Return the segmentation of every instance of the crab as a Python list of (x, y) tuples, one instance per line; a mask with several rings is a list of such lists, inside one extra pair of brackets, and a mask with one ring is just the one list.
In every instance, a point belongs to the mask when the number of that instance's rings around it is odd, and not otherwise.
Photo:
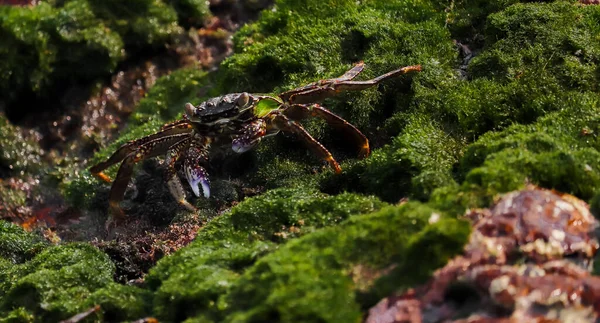
[(109, 194), (109, 211), (114, 217), (122, 219), (124, 215), (120, 205), (133, 172), (134, 165), (142, 160), (166, 154), (165, 162), (166, 166), (165, 178), (169, 191), (179, 204), (193, 212), (197, 209), (187, 201), (185, 192), (177, 173), (182, 164), (187, 181), (196, 197), (200, 197), (200, 187), (205, 198), (210, 198), (210, 185), (208, 173), (204, 167), (207, 163), (211, 146), (231, 146), (232, 150), (238, 153), (246, 152), (255, 146), (264, 138), (282, 132), (294, 133), (315, 154), (330, 165), (336, 173), (341, 173), (341, 168), (330, 152), (304, 129), (299, 121), (311, 117), (321, 118), (328, 124), (346, 133), (358, 146), (358, 158), (365, 158), (370, 154), (369, 141), (356, 127), (317, 103), (344, 91), (359, 91), (375, 86), (384, 81), (405, 74), (422, 70), (420, 65), (407, 66), (365, 81), (352, 80), (364, 69), (364, 62), (359, 62), (338, 78), (322, 80), (284, 92), (276, 96), (251, 94), (246, 92), (229, 94), (209, 99), (196, 106), (189, 103), (185, 103), (185, 112), (180, 120), (164, 125), (157, 133), (126, 143), (119, 148), (105, 161), (91, 167), (89, 172), (110, 183), (109, 177), (102, 172), (114, 164), (121, 163)]

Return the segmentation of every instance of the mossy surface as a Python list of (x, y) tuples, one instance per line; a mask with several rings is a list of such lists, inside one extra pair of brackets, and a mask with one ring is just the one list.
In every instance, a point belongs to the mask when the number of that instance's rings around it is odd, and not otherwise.
[(83, 302), (94, 290), (101, 288), (111, 283), (114, 272), (114, 266), (107, 256), (94, 247), (87, 244), (71, 244), (47, 248), (25, 263), (3, 268), (0, 274), (3, 278), (0, 287), (0, 313), (8, 313), (21, 307), (36, 316), (36, 321), (56, 321), (67, 318), (78, 312), (86, 309)]
[(18, 264), (30, 259), (45, 248), (47, 244), (42, 238), (35, 234), (26, 232), (21, 228), (5, 221), (0, 221), (0, 259), (3, 259), (13, 264)]
[[(185, 102), (199, 103), (207, 97), (242, 91), (277, 93), (320, 79), (339, 76), (361, 59), (367, 66), (358, 79), (365, 80), (409, 64), (422, 64), (422, 72), (392, 80), (365, 91), (344, 93), (322, 104), (357, 126), (371, 141), (373, 152), (366, 160), (355, 160), (356, 146), (321, 120), (305, 121), (306, 129), (339, 159), (344, 172), (333, 175), (294, 137), (282, 135), (264, 140), (256, 150), (237, 157), (236, 172), (211, 172), (214, 183), (234, 182), (260, 195), (239, 201), (242, 194), (231, 194), (231, 209), (210, 220), (191, 244), (160, 260), (146, 277), (144, 289), (114, 285), (105, 256), (80, 245), (49, 247), (39, 253), (30, 242), (17, 243), (0, 257), (1, 293), (0, 313), (16, 319), (65, 317), (99, 301), (106, 310), (103, 317), (123, 320), (151, 314), (164, 321), (324, 321), (360, 321), (366, 309), (390, 293), (417, 285), (461, 250), (469, 234), (468, 224), (457, 219), (467, 208), (488, 206), (498, 194), (518, 189), (530, 183), (571, 193), (598, 206), (600, 181), (598, 81), (600, 46), (600, 6), (576, 6), (573, 2), (521, 3), (514, 1), (457, 1), (450, 7), (427, 1), (354, 1), (280, 0), (256, 22), (243, 27), (234, 37), (235, 53), (213, 74), (187, 68), (160, 79), (139, 106), (122, 136), (93, 156), (90, 165), (108, 157), (122, 143), (157, 131), (161, 125), (180, 116)], [(64, 184), (65, 195), (77, 206), (91, 207), (90, 200), (107, 190), (85, 172)], [(24, 301), (27, 296), (45, 300), (51, 306), (43, 310)], [(471, 47), (474, 58), (460, 52), (455, 40)], [(74, 273), (91, 271), (95, 279), (81, 280), (73, 278)], [(55, 281), (67, 285), (63, 291), (49, 294)], [(69, 248), (78, 249), (69, 258), (61, 251)], [(400, 205), (389, 205), (405, 198), (413, 201)], [(161, 175), (157, 172), (155, 185), (163, 185)], [(70, 302), (78, 294), (85, 302)], [(45, 6), (36, 10), (62, 10)], [(133, 29), (116, 33), (132, 35)]]
[(314, 191), (302, 189), (280, 189), (271, 191), (258, 197), (248, 199), (233, 208), (232, 211), (214, 219), (199, 232), (195, 242), (173, 255), (160, 261), (147, 277), (146, 281), (151, 289), (156, 291), (154, 304), (156, 315), (170, 321), (178, 321), (201, 314), (207, 318), (218, 320), (223, 317), (223, 308), (219, 304), (234, 282), (261, 257), (277, 249), (277, 245), (299, 236), (305, 235), (325, 226), (331, 226), (353, 215), (372, 212), (385, 204), (375, 199), (349, 194), (330, 196)]
[[(0, 54), (3, 58), (0, 63), (0, 92), (10, 109), (17, 102), (31, 103), (33, 98), (52, 103), (56, 101), (53, 97), (65, 90), (67, 86), (80, 82), (88, 82), (108, 76), (127, 55), (160, 46), (182, 30), (178, 23), (177, 12), (170, 3), (159, 0), (137, 0), (124, 3), (116, 1), (74, 0), (50, 0), (31, 7), (11, 6), (0, 6)], [(207, 10), (201, 6), (195, 5), (196, 10), (184, 12), (188, 18), (200, 20), (208, 16)]]

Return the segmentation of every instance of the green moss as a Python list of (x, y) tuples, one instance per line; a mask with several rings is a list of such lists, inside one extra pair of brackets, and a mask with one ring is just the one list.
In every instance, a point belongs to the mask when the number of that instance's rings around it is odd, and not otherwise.
[(0, 285), (0, 312), (5, 314), (17, 308), (23, 308), (35, 315), (37, 321), (56, 321), (67, 318), (85, 309), (83, 302), (95, 290), (103, 287), (112, 282), (112, 278), (115, 269), (108, 257), (97, 249), (87, 244), (70, 244), (56, 247), (48, 248), (40, 253), (28, 262), (8, 268), (4, 268), (0, 274), (4, 279)]
[(352, 194), (342, 194), (330, 197), (324, 194), (307, 189), (291, 189), (271, 190), (257, 198), (249, 199), (241, 203), (231, 211), (231, 222), (234, 228), (241, 231), (251, 232), (267, 239), (284, 239), (299, 236), (324, 226), (334, 225), (346, 219), (353, 214), (367, 213), (382, 207), (383, 203), (373, 198), (368, 198)]
[(45, 248), (47, 244), (43, 240), (42, 238), (27, 232), (18, 226), (4, 221), (0, 221), (0, 257), (14, 264), (21, 263), (31, 258)]
[(231, 212), (214, 219), (200, 231), (194, 242), (174, 255), (162, 259), (146, 278), (149, 287), (156, 291), (155, 312), (159, 318), (178, 321), (202, 313), (208, 318), (219, 320), (221, 310), (219, 300), (246, 269), (250, 267), (261, 257), (277, 248), (274, 242), (282, 242), (294, 237), (309, 233), (321, 227), (333, 225), (353, 215), (370, 212), (384, 205), (377, 200), (350, 194), (331, 196), (303, 189), (280, 189), (270, 191), (260, 196), (248, 199), (233, 208)]
[(39, 170), (40, 166), (42, 152), (38, 144), (26, 138), (21, 134), (21, 130), (9, 123), (3, 114), (0, 114), (0, 174), (4, 172), (16, 174), (26, 171), (29, 173), (33, 173)]
[[(90, 4), (96, 16), (105, 22), (109, 27), (117, 32), (123, 39), (124, 43), (128, 46), (135, 46), (141, 48), (144, 46), (151, 45), (157, 46), (169, 40), (171, 35), (181, 32), (180, 28), (177, 24), (177, 13), (173, 7), (160, 0), (135, 0), (124, 2), (116, 0), (87, 0)], [(66, 1), (67, 5), (71, 1)]]
[(600, 131), (598, 115), (600, 107), (597, 95), (592, 93), (574, 94), (562, 102), (563, 107), (562, 111), (550, 113), (531, 125), (514, 125), (501, 132), (488, 133), (469, 146), (458, 164), (458, 181), (463, 184), (446, 187), (435, 192), (433, 199), (436, 205), (450, 208), (462, 205), (456, 211), (469, 207), (479, 207), (488, 206), (497, 194), (521, 188), (530, 183), (572, 194), (586, 200), (593, 197), (600, 186), (600, 170), (597, 166), (600, 158), (600, 142), (596, 134)]
[[(438, 266), (443, 265), (448, 258), (461, 251), (469, 233), (469, 224), (447, 218), (428, 226), (428, 220), (436, 211), (420, 204), (410, 204), (400, 207), (389, 207), (368, 216), (356, 217), (338, 226), (318, 231), (291, 242), (261, 259), (240, 278), (225, 297), (223, 307), (227, 315), (224, 321), (267, 321), (302, 322), (306, 321), (337, 322), (342, 321), (346, 322), (359, 321), (362, 315), (360, 311), (361, 305), (373, 305), (357, 303), (356, 286), (353, 281), (361, 278), (349, 276), (355, 266), (369, 266), (374, 270), (383, 268), (391, 263), (399, 264), (400, 279), (390, 282), (397, 289), (423, 280)], [(419, 254), (429, 256), (412, 258)]]
[(185, 26), (194, 25), (198, 26), (203, 24), (210, 16), (210, 12), (208, 2), (201, 0), (170, 0), (170, 2), (176, 11), (179, 18), (179, 23)]
[[(55, 8), (44, 2), (32, 7), (8, 6), (0, 7), (0, 45), (3, 59), (0, 63), (0, 92), (10, 102), (20, 96), (33, 94), (43, 96), (51, 94), (51, 91), (64, 85), (54, 83), (58, 80), (62, 82), (84, 80), (106, 75), (116, 67), (117, 62), (123, 58), (123, 43), (118, 34), (108, 29), (102, 21), (96, 18), (88, 2), (84, 1), (72, 1), (59, 8)], [(84, 64), (80, 62), (94, 62), (94, 64)]]
[(426, 200), (435, 188), (444, 186), (453, 182), (452, 173), (453, 164), (457, 162), (464, 144), (451, 137), (437, 124), (423, 117), (414, 116), (408, 121), (402, 134), (396, 137), (391, 144), (374, 151), (371, 157), (362, 161), (349, 164), (341, 175), (332, 175), (325, 177), (321, 184), (323, 189), (329, 192), (334, 191), (346, 190), (374, 194), (389, 202), (396, 202), (404, 197), (409, 197)]
[(170, 40), (171, 36), (180, 33), (181, 29), (177, 24), (177, 15), (174, 8), (160, 0), (110, 1), (86, 0), (54, 0), (41, 3), (35, 6), (0, 6), (0, 53), (3, 58), (0, 62), (0, 92), (8, 103), (12, 104), (18, 100), (26, 101), (35, 98), (41, 100), (54, 97), (71, 84), (88, 82), (109, 75), (125, 57), (126, 49), (129, 53), (159, 46)]
[(102, 310), (102, 321), (109, 322), (116, 322), (129, 321), (148, 316), (151, 305), (152, 294), (148, 291), (134, 286), (128, 286), (112, 283), (105, 287), (97, 290), (90, 295), (85, 302), (87, 307), (99, 305)]
[(26, 309), (22, 308), (18, 308), (14, 310), (13, 310), (6, 315), (5, 317), (1, 318), (0, 317), (0, 322), (5, 323), (17, 323), (34, 322), (34, 315), (27, 311)]

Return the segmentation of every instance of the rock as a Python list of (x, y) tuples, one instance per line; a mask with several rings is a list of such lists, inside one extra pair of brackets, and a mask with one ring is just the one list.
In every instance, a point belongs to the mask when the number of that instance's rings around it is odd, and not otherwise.
[(437, 271), (428, 283), (400, 295), (385, 298), (370, 310), (366, 322), (454, 322), (543, 322), (555, 320), (566, 322), (594, 322), (600, 314), (597, 300), (600, 296), (600, 278), (590, 274), (592, 260), (600, 247), (594, 231), (599, 224), (589, 211), (586, 203), (572, 196), (530, 186), (526, 190), (508, 193), (488, 209), (469, 210), (465, 216), (471, 220), (474, 229), (462, 255), (453, 259), (443, 268)]

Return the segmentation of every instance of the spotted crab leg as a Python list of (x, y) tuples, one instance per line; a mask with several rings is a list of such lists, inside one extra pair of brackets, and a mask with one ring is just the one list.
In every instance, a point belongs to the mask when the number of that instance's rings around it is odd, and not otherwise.
[(308, 147), (312, 151), (323, 160), (327, 161), (337, 174), (341, 172), (341, 168), (330, 152), (320, 143), (309, 134), (302, 126), (302, 125), (286, 116), (278, 111), (272, 113), (271, 118), (272, 124), (271, 126), (279, 130), (292, 133), (298, 136)]
[(150, 143), (156, 140), (167, 137), (179, 134), (186, 134), (192, 132), (192, 128), (187, 120), (179, 120), (181, 121), (164, 126), (160, 132), (135, 140), (129, 142), (123, 145), (119, 148), (105, 161), (97, 164), (90, 168), (90, 172), (94, 175), (107, 182), (111, 181), (109, 177), (102, 172), (109, 167), (118, 163), (137, 150), (142, 146)]
[(295, 104), (290, 106), (283, 111), (284, 114), (291, 119), (299, 121), (311, 117), (318, 117), (326, 121), (329, 125), (342, 131), (353, 138), (360, 148), (359, 154), (359, 158), (366, 158), (370, 153), (369, 143), (368, 140), (364, 134), (354, 126), (342, 118), (328, 110), (318, 104), (306, 105)]
[(353, 81), (352, 79), (362, 71), (364, 64), (361, 62), (355, 66), (340, 77), (332, 79), (321, 80), (302, 87), (285, 92), (279, 95), (281, 99), (289, 104), (307, 104), (321, 101), (338, 93), (346, 91), (360, 91), (374, 86), (388, 79), (412, 72), (421, 71), (421, 65), (408, 66), (386, 73), (370, 80), (362, 81)]
[[(143, 145), (137, 146), (135, 150), (131, 151), (132, 146), (127, 146), (128, 150), (128, 154), (123, 159), (111, 188), (109, 195), (109, 213), (118, 220), (123, 218), (124, 214), (119, 205), (123, 198), (133, 172), (133, 168), (136, 163), (142, 160), (160, 155), (166, 151), (175, 144), (190, 137), (187, 133), (165, 136), (145, 142)], [(120, 148), (115, 154), (122, 153)], [(148, 137), (140, 139), (141, 140), (145, 139)]]
[[(207, 162), (209, 153), (210, 141), (208, 138), (195, 138), (188, 149), (184, 163), (184, 168), (187, 180), (193, 191), (196, 196), (200, 196), (200, 188), (201, 186), (205, 198), (210, 198), (210, 183), (207, 171), (200, 165)], [(185, 198), (184, 194), (181, 198)]]
[(237, 153), (241, 153), (245, 152), (249, 150), (259, 143), (263, 137), (267, 136), (267, 126), (265, 120), (261, 119), (257, 119), (244, 126), (240, 134), (236, 138), (232, 140), (232, 150)]
[(187, 200), (180, 180), (177, 174), (176, 163), (181, 157), (184, 151), (186, 151), (190, 145), (191, 139), (189, 138), (181, 141), (170, 147), (167, 153), (165, 162), (167, 166), (167, 170), (165, 174), (165, 181), (167, 182), (167, 186), (171, 194), (175, 199), (179, 203), (189, 210), (193, 212), (196, 210)]

